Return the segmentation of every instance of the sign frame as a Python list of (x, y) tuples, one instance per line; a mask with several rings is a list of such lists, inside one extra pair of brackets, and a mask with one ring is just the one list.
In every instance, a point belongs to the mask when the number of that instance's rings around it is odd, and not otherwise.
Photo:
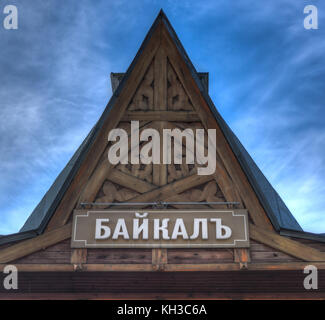
[[(193, 248), (246, 248), (250, 247), (249, 234), (249, 228), (248, 213), (246, 209), (158, 209), (117, 209), (92, 210), (85, 209), (81, 210), (74, 210), (72, 227), (71, 246), (73, 248), (134, 248)], [(95, 243), (88, 243), (87, 236), (80, 237), (82, 231), (87, 230), (87, 226), (83, 224), (81, 232), (80, 223), (78, 228), (78, 221), (85, 219), (93, 219), (96, 214), (101, 217), (105, 216), (109, 218), (109, 215), (121, 215), (121, 218), (125, 218), (127, 214), (134, 219), (136, 213), (140, 214), (147, 213), (150, 215), (149, 219), (153, 219), (164, 214), (165, 219), (170, 215), (174, 214), (174, 218), (181, 217), (189, 218), (191, 214), (196, 214), (195, 219), (201, 219), (214, 214), (217, 218), (220, 215), (227, 218), (227, 223), (230, 222), (228, 218), (232, 219), (237, 220), (237, 223), (232, 225), (238, 228), (238, 218), (242, 218), (242, 226), (244, 235), (243, 239), (233, 239), (232, 243), (227, 243), (223, 240), (215, 239), (201, 240), (201, 242), (190, 240), (166, 240), (162, 239), (156, 240), (152, 239), (139, 241), (140, 240), (130, 239), (121, 243), (117, 240), (110, 239), (110, 243), (100, 240), (94, 240)], [(93, 232), (95, 236), (95, 228)], [(189, 236), (193, 231), (192, 229)]]

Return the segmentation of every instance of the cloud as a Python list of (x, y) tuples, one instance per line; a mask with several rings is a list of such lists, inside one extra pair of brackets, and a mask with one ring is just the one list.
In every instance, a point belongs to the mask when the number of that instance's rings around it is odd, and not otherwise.
[[(33, 209), (73, 154), (96, 121), (106, 104), (110, 91), (108, 84), (110, 61), (92, 48), (92, 32), (96, 32), (98, 26), (90, 24), (84, 9), (69, 8), (53, 3), (44, 5), (42, 1), (36, 1), (32, 8), (26, 4), (17, 4), (20, 19), (18, 32), (14, 34), (1, 30), (0, 35), (5, 42), (0, 57), (0, 68), (4, 71), (1, 76), (0, 99), (1, 103), (0, 132), (1, 139), (0, 148), (1, 159), (0, 166), (0, 200), (2, 207), (0, 218), (0, 232), (5, 233), (17, 232)], [(58, 14), (58, 9), (63, 9), (64, 14)], [(91, 6), (88, 11), (91, 17)], [(100, 48), (105, 51), (105, 45)]]

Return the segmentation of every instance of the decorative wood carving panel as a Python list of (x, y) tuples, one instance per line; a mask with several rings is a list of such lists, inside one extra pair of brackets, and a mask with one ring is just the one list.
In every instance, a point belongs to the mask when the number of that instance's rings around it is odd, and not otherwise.
[(146, 73), (140, 85), (130, 103), (128, 109), (130, 111), (137, 111), (141, 110), (142, 111), (153, 110), (154, 106), (154, 71), (153, 64), (152, 62)]
[(99, 203), (118, 202), (125, 202), (134, 197), (138, 195), (139, 195), (139, 193), (111, 182), (106, 180), (104, 183), (97, 196), (95, 202)]
[[(204, 184), (188, 190), (173, 197), (173, 201), (196, 202), (202, 201), (203, 202), (227, 202), (222, 192), (216, 182), (213, 180)], [(213, 208), (224, 209), (228, 207), (225, 205), (209, 205), (208, 207)], [(194, 206), (189, 205), (190, 208)]]
[(167, 100), (168, 110), (181, 111), (192, 111), (194, 110), (193, 106), (182, 85), (179, 79), (170, 63), (168, 61), (167, 66)]

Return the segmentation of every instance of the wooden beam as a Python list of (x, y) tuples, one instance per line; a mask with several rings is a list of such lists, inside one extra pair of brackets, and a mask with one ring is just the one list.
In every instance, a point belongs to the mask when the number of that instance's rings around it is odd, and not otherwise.
[(87, 249), (85, 248), (79, 248), (75, 249), (72, 249), (71, 254), (71, 263), (74, 267), (74, 270), (82, 270), (82, 265), (86, 263), (87, 263)]
[[(238, 263), (227, 263), (223, 264), (166, 264), (163, 269), (158, 271), (173, 272), (186, 272), (209, 271), (221, 272), (224, 271), (241, 271), (240, 267)], [(83, 264), (82, 272), (151, 272), (156, 271), (152, 264)], [(19, 272), (72, 272), (76, 271), (72, 264), (15, 264)], [(285, 270), (299, 270), (303, 271), (307, 264), (306, 262), (286, 262), (282, 263), (249, 263), (247, 269), (250, 270), (268, 271)], [(312, 263), (318, 270), (325, 270), (325, 262), (314, 262)], [(0, 272), (4, 267), (8, 264), (0, 264)]]
[(163, 163), (163, 129), (165, 122), (161, 121), (157, 124), (160, 137), (160, 164), (153, 164), (153, 182), (155, 185), (162, 186), (166, 185), (168, 181), (167, 177), (168, 177), (167, 165)]
[[(154, 105), (155, 111), (162, 112), (167, 112), (167, 57), (162, 46), (160, 46), (158, 50), (154, 59)], [(163, 129), (165, 122), (161, 118), (157, 120), (157, 124), (160, 136), (160, 164), (153, 164), (153, 183), (158, 186), (163, 186), (167, 184), (167, 165), (163, 163)], [(156, 249), (152, 249), (152, 263), (154, 268), (161, 269), (164, 259), (167, 263), (167, 250), (158, 248)]]
[(140, 272), (155, 271), (152, 264), (85, 264), (87, 265), (83, 265), (83, 271), (97, 272), (98, 271), (110, 271), (115, 272), (113, 271), (124, 272), (135, 272), (139, 271)]
[(59, 242), (67, 239), (71, 237), (71, 230), (72, 224), (68, 224), (64, 226), (38, 236), (28, 240), (23, 241), (19, 243), (6, 248), (0, 251), (0, 263), (6, 263), (20, 258), (40, 250), (48, 247)]
[[(155, 56), (154, 61), (154, 107), (156, 112), (163, 111), (167, 112), (167, 57), (162, 46), (160, 46)], [(159, 118), (156, 125), (160, 134), (160, 164), (153, 164), (153, 183), (158, 186), (164, 186), (167, 182), (167, 166), (163, 162), (163, 143), (162, 138), (163, 122)]]
[(64, 225), (68, 220), (80, 196), (82, 190), (97, 164), (106, 147), (108, 134), (111, 130), (117, 126), (125, 111), (132, 97), (136, 91), (160, 44), (161, 27), (162, 23), (160, 22), (156, 30), (147, 44), (144, 48), (126, 82), (124, 89), (117, 98), (114, 106), (110, 112), (109, 116), (105, 120), (102, 127), (79, 169), (49, 223), (46, 231), (49, 231)]
[(250, 258), (250, 254), (249, 249), (245, 248), (235, 248), (234, 251), (234, 261), (238, 263), (239, 263), (240, 269), (246, 269), (248, 268), (248, 264), (251, 260)]
[[(235, 185), (234, 184), (226, 169), (222, 164), (221, 158), (217, 155), (216, 154), (217, 159), (216, 160), (216, 168), (214, 174), (210, 176), (213, 177), (217, 183), (221, 190), (226, 200), (226, 201), (233, 202), (238, 202), (240, 203), (240, 207), (243, 207), (242, 202)], [(174, 128), (176, 127), (169, 123), (167, 123), (165, 127), (171, 130), (176, 129)], [(186, 150), (187, 152), (191, 152), (191, 150), (187, 149)], [(207, 151), (207, 146), (206, 149)]]
[(157, 248), (153, 249), (152, 250), (152, 260), (153, 270), (162, 271), (167, 263), (167, 249)]
[(273, 232), (263, 229), (252, 224), (251, 223), (249, 227), (250, 231), (250, 238), (256, 241), (260, 242), (278, 250), (305, 261), (325, 261), (325, 253), (311, 247), (285, 237)]
[[(166, 202), (192, 202), (193, 200), (188, 197), (189, 196), (176, 194), (176, 195), (170, 197), (165, 199)], [(193, 209), (193, 205), (191, 204), (185, 204), (177, 205), (175, 204), (172, 206), (178, 209)], [(203, 205), (195, 205), (195, 208), (198, 209), (210, 209), (212, 208), (207, 205)]]
[(107, 157), (108, 156), (103, 156), (99, 165), (95, 170), (84, 188), (79, 199), (78, 203), (89, 202), (93, 202), (99, 190), (99, 189), (102, 185), (107, 177), (113, 166), (108, 162)]
[(156, 188), (157, 188), (157, 186), (133, 176), (123, 172), (116, 169), (112, 169), (109, 176), (106, 178), (110, 181), (138, 192), (143, 193), (150, 191)]
[(255, 193), (239, 163), (216, 120), (195, 81), (186, 63), (180, 54), (169, 34), (167, 29), (163, 26), (162, 31), (162, 45), (164, 46), (167, 56), (191, 101), (202, 122), (205, 129), (216, 129), (217, 141), (216, 149), (225, 166), (236, 186), (247, 208), (252, 219), (256, 225), (263, 227), (266, 229), (273, 230), (272, 225), (269, 220)]
[[(116, 183), (118, 183), (126, 187), (123, 183), (123, 178), (119, 177), (115, 174), (110, 174), (112, 169), (118, 172), (121, 172), (113, 168), (114, 166), (108, 161), (107, 157), (107, 153), (108, 149), (106, 148), (102, 156), (101, 157), (99, 165), (95, 168), (93, 172), (82, 191), (79, 199), (78, 204), (85, 202), (93, 202), (100, 188), (103, 184), (105, 180), (112, 176), (112, 178), (118, 179), (120, 181)], [(145, 122), (143, 126), (144, 128), (151, 122)], [(129, 155), (131, 151), (129, 151), (128, 154)], [(129, 135), (130, 137), (130, 132)]]
[[(138, 121), (142, 120), (155, 121), (159, 121), (182, 122), (195, 122), (200, 121), (200, 119), (197, 114), (196, 112), (170, 111), (138, 111), (134, 112), (128, 112), (122, 117), (121, 121), (126, 121), (128, 122), (133, 120), (133, 121), (137, 120)], [(162, 107), (158, 107), (159, 109)]]
[(195, 174), (190, 176), (180, 179), (169, 184), (155, 189), (130, 199), (129, 202), (146, 202), (156, 200), (164, 200), (176, 194), (180, 193), (214, 179), (210, 176), (205, 176), (201, 175), (201, 176)]
[(154, 60), (154, 106), (156, 110), (160, 110), (167, 111), (167, 57), (165, 52), (162, 46), (160, 46), (155, 55)]

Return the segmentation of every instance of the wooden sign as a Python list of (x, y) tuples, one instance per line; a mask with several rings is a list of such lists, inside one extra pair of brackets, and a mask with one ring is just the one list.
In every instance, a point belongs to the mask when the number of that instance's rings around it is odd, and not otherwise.
[(249, 247), (249, 243), (247, 211), (242, 209), (236, 210), (113, 210), (94, 211), (90, 210), (75, 210), (74, 215), (71, 245), (74, 248), (110, 248), (114, 247), (125, 248), (196, 248), (201, 247), (210, 248), (221, 247), (219, 248)]

